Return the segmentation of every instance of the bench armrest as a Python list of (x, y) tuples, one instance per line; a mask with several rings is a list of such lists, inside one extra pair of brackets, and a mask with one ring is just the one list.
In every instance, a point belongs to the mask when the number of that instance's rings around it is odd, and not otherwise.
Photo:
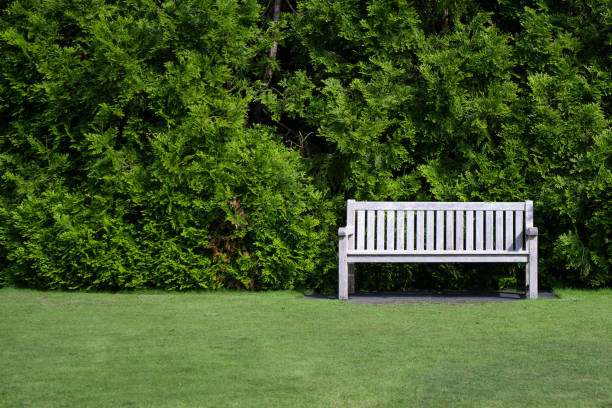
[(354, 234), (354, 228), (352, 227), (342, 227), (338, 229), (338, 234), (340, 237), (345, 236), (349, 236)]
[(538, 234), (538, 228), (536, 227), (530, 227), (526, 229), (526, 235), (529, 236), (537, 236)]

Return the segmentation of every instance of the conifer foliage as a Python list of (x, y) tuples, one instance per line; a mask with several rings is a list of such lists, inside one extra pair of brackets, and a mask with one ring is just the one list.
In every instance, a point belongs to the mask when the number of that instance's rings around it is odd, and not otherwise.
[[(0, 283), (44, 288), (114, 290), (151, 287), (168, 289), (217, 288), (275, 289), (301, 287), (332, 289), (336, 278), (336, 228), (343, 224), (346, 198), (369, 200), (514, 201), (533, 199), (540, 233), (541, 285), (609, 286), (612, 282), (612, 128), (610, 122), (612, 82), (612, 11), (607, 0), (523, 1), (285, 0), (178, 0), (8, 0), (0, 9)], [(502, 288), (520, 284), (520, 267), (480, 268), (441, 266), (374, 266), (360, 283), (371, 289), (419, 286), (461, 287), (475, 284)]]

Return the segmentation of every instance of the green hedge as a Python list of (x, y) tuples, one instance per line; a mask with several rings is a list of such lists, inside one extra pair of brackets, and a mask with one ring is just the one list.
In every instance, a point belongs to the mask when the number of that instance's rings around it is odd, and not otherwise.
[[(336, 283), (336, 228), (344, 223), (345, 200), (534, 200), (540, 236), (541, 285), (609, 286), (612, 282), (612, 129), (610, 122), (612, 77), (612, 19), (607, 1), (423, 2), (356, 0), (283, 2), (280, 22), (271, 21), (271, 2), (224, 0), (170, 1), (134, 0), (10, 0), (0, 7), (0, 272), (0, 283), (61, 289), (204, 288), (264, 289), (309, 287), (331, 291)], [(429, 267), (372, 266), (359, 268), (361, 288), (376, 289), (419, 287), (512, 287), (521, 284), (521, 268)], [(269, 63), (275, 70), (269, 87), (260, 81)], [(273, 61), (266, 57), (273, 40), (278, 41), (278, 58)]]
[(1, 136), (2, 200), (0, 222), (6, 280), (17, 284), (47, 288), (113, 289), (155, 287), (174, 289), (236, 287), (259, 288), (291, 288), (317, 278), (329, 268), (321, 256), (327, 245), (324, 235), (332, 222), (330, 208), (305, 173), (297, 153), (285, 148), (270, 127), (249, 125), (246, 117), (255, 89), (248, 76), (258, 68), (255, 58), (261, 49), (257, 4), (207, 1), (158, 6), (153, 2), (122, 2), (114, 5), (102, 1), (63, 2), (12, 2), (2, 15), (2, 113)]

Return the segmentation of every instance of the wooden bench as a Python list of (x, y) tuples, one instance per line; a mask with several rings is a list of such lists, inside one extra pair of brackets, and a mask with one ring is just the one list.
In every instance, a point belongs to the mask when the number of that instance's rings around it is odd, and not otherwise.
[(537, 298), (538, 292), (537, 265), (537, 228), (533, 227), (533, 202), (375, 202), (347, 200), (347, 226), (339, 229), (339, 299), (346, 300), (354, 290), (354, 264), (359, 263), (413, 262), (420, 263), (447, 263), (460, 262), (465, 263), (526, 262), (526, 295), (530, 298)]

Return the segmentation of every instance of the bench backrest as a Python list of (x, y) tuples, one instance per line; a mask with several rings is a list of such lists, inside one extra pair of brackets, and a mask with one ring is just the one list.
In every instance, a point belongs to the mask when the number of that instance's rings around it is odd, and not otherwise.
[(525, 252), (524, 230), (533, 226), (533, 205), (532, 201), (520, 202), (375, 202), (347, 200), (347, 226), (354, 229), (354, 234), (349, 236), (348, 247), (349, 253), (364, 253), (430, 251), (443, 253), (447, 251), (493, 252)]

